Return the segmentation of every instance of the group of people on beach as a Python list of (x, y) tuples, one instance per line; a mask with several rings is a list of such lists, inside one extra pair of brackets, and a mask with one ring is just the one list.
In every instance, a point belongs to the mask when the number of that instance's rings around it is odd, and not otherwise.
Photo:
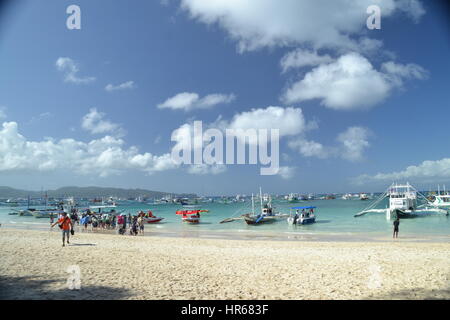
[(144, 235), (145, 218), (150, 218), (155, 217), (150, 209), (146, 214), (143, 210), (139, 211), (137, 215), (125, 214), (117, 215), (113, 209), (110, 213), (94, 213), (89, 210), (81, 214), (74, 209), (70, 214), (63, 212), (57, 217), (57, 222), (52, 214), (50, 217), (50, 223), (52, 228), (57, 224), (62, 231), (62, 235), (63, 247), (66, 241), (69, 245), (70, 235), (74, 235), (74, 225), (82, 226), (85, 231), (87, 231), (89, 225), (91, 231), (104, 230), (117, 230), (118, 234), (125, 235), (127, 230), (127, 226), (129, 226), (128, 231), (129, 235)]

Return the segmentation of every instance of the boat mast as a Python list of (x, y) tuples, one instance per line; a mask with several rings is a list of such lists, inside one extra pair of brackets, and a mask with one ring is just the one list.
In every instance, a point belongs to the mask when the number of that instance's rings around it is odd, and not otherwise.
[(254, 216), (255, 212), (254, 197), (253, 193), (252, 192), (252, 213)]
[(260, 197), (261, 211), (261, 215), (263, 212), (263, 205), (262, 194), (262, 190), (260, 186)]

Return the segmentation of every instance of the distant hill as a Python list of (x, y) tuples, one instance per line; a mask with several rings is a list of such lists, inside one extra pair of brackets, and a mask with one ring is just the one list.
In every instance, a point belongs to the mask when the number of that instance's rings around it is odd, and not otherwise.
[[(135, 198), (139, 197), (156, 198), (160, 198), (169, 194), (171, 194), (176, 197), (195, 197), (195, 194), (179, 194), (141, 189), (125, 189), (119, 188), (97, 187), (78, 187), (70, 186), (46, 191), (49, 197), (59, 198), (71, 196), (78, 198), (93, 198), (110, 197), (110, 196), (122, 198)], [(0, 198), (26, 198), (29, 196), (32, 198), (38, 198), (42, 196), (42, 191), (31, 191), (21, 190), (3, 186), (0, 186)]]

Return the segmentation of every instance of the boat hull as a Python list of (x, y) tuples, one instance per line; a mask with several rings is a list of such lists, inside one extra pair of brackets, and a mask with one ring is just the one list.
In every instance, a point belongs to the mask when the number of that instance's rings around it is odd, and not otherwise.
[(199, 218), (186, 218), (182, 219), (183, 222), (191, 224), (197, 224), (201, 221), (200, 220)]
[(396, 217), (398, 217), (400, 219), (406, 219), (417, 218), (421, 217), (430, 216), (436, 214), (436, 213), (424, 211), (413, 211), (407, 210), (409, 211), (396, 209), (393, 212), (393, 216)]
[(160, 217), (157, 217), (153, 218), (146, 218), (144, 219), (147, 224), (157, 223), (163, 220), (165, 218)]
[(305, 218), (301, 219), (303, 218), (296, 219), (298, 220), (294, 223), (294, 218), (290, 217), (289, 219), (288, 217), (288, 224), (293, 225), (302, 225), (312, 224), (316, 222), (315, 219), (315, 217)]
[(271, 216), (267, 217), (244, 217), (244, 221), (245, 221), (247, 225), (255, 225), (271, 223), (275, 222), (277, 220), (273, 217), (269, 217)]

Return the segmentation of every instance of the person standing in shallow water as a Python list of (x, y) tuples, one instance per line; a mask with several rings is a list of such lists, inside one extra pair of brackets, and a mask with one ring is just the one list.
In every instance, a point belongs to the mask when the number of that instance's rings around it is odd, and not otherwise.
[(398, 238), (399, 227), (400, 221), (398, 217), (397, 217), (393, 224), (394, 226), (393, 238)]

